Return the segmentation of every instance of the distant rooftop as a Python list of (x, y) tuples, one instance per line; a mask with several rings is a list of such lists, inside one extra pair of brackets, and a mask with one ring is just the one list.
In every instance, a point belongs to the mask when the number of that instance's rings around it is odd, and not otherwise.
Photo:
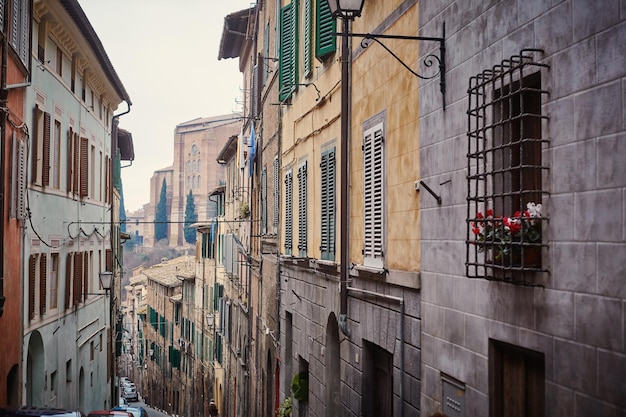
[(143, 272), (148, 278), (164, 286), (171, 287), (176, 287), (182, 285), (182, 280), (195, 278), (195, 261), (193, 256), (183, 256), (174, 259), (165, 261), (145, 269)]

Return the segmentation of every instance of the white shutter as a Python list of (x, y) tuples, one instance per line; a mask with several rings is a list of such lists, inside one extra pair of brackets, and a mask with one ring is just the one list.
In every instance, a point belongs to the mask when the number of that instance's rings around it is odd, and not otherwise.
[(10, 215), (12, 218), (23, 219), (25, 218), (25, 203), (26, 181), (26, 148), (24, 140), (18, 140), (14, 132), (13, 136), (12, 175), (12, 180), (10, 206)]
[(363, 154), (364, 180), (364, 265), (372, 267), (382, 268), (384, 264), (383, 260), (384, 228), (384, 143), (382, 123), (364, 131)]
[(265, 166), (262, 171), (261, 180), (261, 232), (263, 235), (267, 234), (267, 169)]

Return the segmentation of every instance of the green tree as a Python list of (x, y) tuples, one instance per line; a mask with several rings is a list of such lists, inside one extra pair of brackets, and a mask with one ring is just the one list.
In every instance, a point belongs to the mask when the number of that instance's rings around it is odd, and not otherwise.
[(159, 201), (156, 208), (155, 219), (155, 241), (159, 241), (167, 238), (168, 223), (167, 204), (167, 191), (165, 177), (163, 180)]
[(198, 218), (195, 207), (194, 197), (191, 190), (189, 190), (189, 194), (187, 195), (185, 212), (184, 235), (185, 241), (190, 244), (195, 243), (196, 237), (196, 230), (190, 227), (191, 224), (196, 223)]

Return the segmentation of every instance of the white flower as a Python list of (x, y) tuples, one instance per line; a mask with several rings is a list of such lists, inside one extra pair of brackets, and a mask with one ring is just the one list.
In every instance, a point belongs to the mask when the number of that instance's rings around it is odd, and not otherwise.
[(531, 218), (534, 218), (541, 217), (542, 211), (542, 205), (540, 204), (536, 204), (533, 202), (529, 202), (527, 205), (527, 210)]

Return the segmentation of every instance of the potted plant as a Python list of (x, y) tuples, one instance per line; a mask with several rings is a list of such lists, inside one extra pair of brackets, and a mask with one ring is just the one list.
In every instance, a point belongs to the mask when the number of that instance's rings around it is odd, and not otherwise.
[(290, 417), (292, 414), (292, 400), (291, 396), (284, 398), (276, 412), (277, 417)]
[(250, 209), (248, 203), (242, 203), (240, 207), (240, 212), (241, 218), (246, 218), (248, 217), (250, 213)]
[(478, 246), (478, 252), (489, 252), (488, 262), (506, 266), (515, 266), (538, 267), (541, 263), (542, 217), (542, 205), (530, 202), (523, 212), (517, 211), (510, 217), (496, 217), (490, 208), (485, 214), (477, 212), (476, 217), (472, 224), (472, 231), (475, 238), (472, 243)]

